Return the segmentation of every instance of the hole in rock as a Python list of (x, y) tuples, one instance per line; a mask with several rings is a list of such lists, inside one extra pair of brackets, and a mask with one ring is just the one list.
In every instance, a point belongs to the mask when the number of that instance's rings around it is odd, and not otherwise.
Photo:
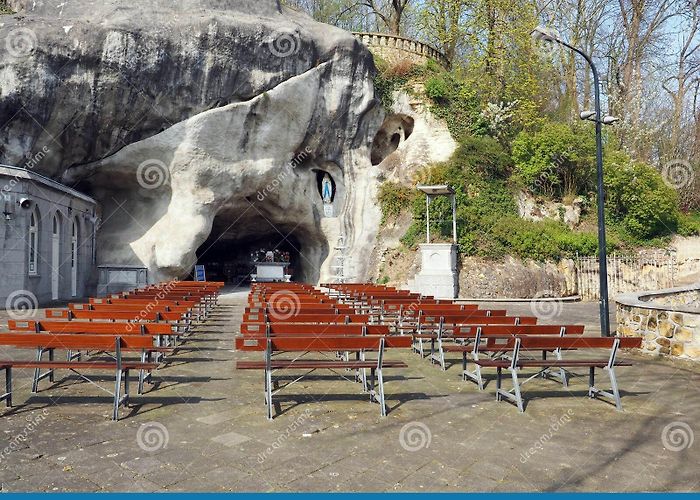
[[(255, 260), (267, 260), (268, 256), (275, 262), (283, 261), (288, 255), (289, 263), (285, 270), (291, 277), (291, 281), (313, 283), (318, 281), (322, 262), (328, 254), (328, 247), (322, 233), (291, 221), (276, 221), (263, 217), (249, 217), (245, 215), (231, 218), (230, 214), (216, 216), (210, 235), (197, 251), (198, 264), (205, 265), (208, 280), (221, 281), (235, 285), (244, 285), (250, 283), (250, 273), (256, 273)], [(266, 254), (274, 251), (274, 255)], [(256, 210), (250, 209), (249, 213)]]
[(386, 117), (382, 125), (376, 135), (373, 141), (371, 153), (371, 161), (372, 165), (378, 165), (387, 157), (397, 149), (401, 143), (409, 138), (413, 132), (415, 123), (413, 118), (404, 114), (393, 114)]

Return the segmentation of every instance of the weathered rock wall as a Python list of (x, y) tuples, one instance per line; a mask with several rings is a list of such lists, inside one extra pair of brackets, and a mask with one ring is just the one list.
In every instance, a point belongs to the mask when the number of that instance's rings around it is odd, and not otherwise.
[(568, 258), (558, 263), (549, 262), (543, 263), (532, 261), (525, 261), (509, 256), (501, 262), (496, 262), (474, 257), (461, 258), (459, 282), (459, 296), (463, 298), (529, 298), (562, 297), (573, 296), (577, 294), (576, 272), (574, 262)]
[[(9, 44), (0, 44), (0, 114), (13, 118), (0, 132), (0, 162), (19, 165), (44, 145), (51, 151), (36, 168), (41, 172), (85, 190), (96, 197), (103, 207), (103, 224), (98, 235), (98, 264), (147, 264), (154, 279), (181, 276), (191, 270), (197, 248), (209, 237), (215, 217), (225, 229), (221, 236), (234, 244), (268, 224), (284, 235), (293, 230), (305, 245), (301, 250), (306, 262), (304, 278), (312, 282), (327, 277), (334, 237), (343, 234), (349, 252), (356, 256), (356, 280), (365, 277), (380, 215), (376, 202), (376, 174), (369, 160), (371, 142), (384, 117), (375, 97), (372, 79), (374, 67), (371, 55), (352, 35), (280, 6), (278, 0), (152, 0), (146, 3), (129, 0), (13, 0), (21, 15), (3, 17), (0, 34)], [(317, 169), (330, 173), (336, 182), (335, 217), (324, 218), (322, 202), (316, 191)]]

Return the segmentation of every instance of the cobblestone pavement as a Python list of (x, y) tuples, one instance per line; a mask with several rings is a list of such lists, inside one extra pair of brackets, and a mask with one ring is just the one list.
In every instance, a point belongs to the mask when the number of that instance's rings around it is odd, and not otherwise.
[[(234, 370), (235, 359), (260, 359), (257, 353), (235, 353), (232, 348), (246, 293), (241, 291), (222, 296), (221, 305), (210, 320), (199, 328), (154, 376), (156, 385), (143, 396), (134, 396), (132, 408), (123, 410), (120, 422), (110, 421), (112, 383), (107, 375), (97, 378), (99, 388), (67, 372), (59, 372), (54, 385), (44, 380), (37, 395), (29, 393), (30, 371), (16, 371), (16, 407), (1, 414), (0, 481), (3, 491), (230, 491), (518, 491), (595, 490), (600, 491), (699, 490), (700, 435), (700, 379), (700, 365), (625, 354), (637, 363), (634, 367), (619, 370), (625, 412), (618, 412), (604, 402), (587, 399), (585, 373), (573, 379), (569, 392), (552, 381), (538, 379), (525, 385), (526, 412), (520, 415), (510, 403), (496, 403), (491, 382), (483, 393), (460, 378), (460, 367), (455, 363), (444, 372), (409, 352), (391, 353), (388, 358), (404, 359), (410, 367), (388, 373), (386, 387), (390, 414), (384, 419), (355, 383), (328, 372), (316, 372), (279, 393), (282, 413), (270, 423), (265, 417), (262, 373)], [(597, 307), (593, 304), (565, 304), (553, 321), (597, 324)], [(499, 304), (514, 314), (528, 314), (529, 304)]]

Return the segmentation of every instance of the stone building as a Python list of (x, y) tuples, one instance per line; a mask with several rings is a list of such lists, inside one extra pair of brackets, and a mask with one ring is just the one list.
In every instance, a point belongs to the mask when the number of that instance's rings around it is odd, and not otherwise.
[(94, 291), (95, 281), (95, 237), (97, 214), (97, 203), (90, 197), (27, 169), (0, 165), (0, 199), (3, 209), (2, 223), (0, 227), (0, 240), (2, 244), (0, 251), (0, 304), (5, 304), (8, 310), (35, 302), (34, 306), (84, 296)]

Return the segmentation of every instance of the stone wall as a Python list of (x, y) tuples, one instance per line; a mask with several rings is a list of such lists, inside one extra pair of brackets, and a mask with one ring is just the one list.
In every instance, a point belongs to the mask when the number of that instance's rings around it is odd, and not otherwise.
[(449, 66), (449, 62), (445, 56), (439, 51), (431, 46), (415, 40), (389, 34), (358, 32), (352, 34), (374, 54), (389, 62), (394, 63), (401, 61), (408, 60), (416, 64), (426, 64), (430, 59), (434, 60), (447, 69)]
[(644, 352), (657, 355), (663, 355), (696, 360), (700, 360), (700, 283), (692, 286), (658, 291), (621, 295), (616, 298), (617, 312), (618, 334), (622, 336), (642, 336), (643, 340), (642, 348)]

